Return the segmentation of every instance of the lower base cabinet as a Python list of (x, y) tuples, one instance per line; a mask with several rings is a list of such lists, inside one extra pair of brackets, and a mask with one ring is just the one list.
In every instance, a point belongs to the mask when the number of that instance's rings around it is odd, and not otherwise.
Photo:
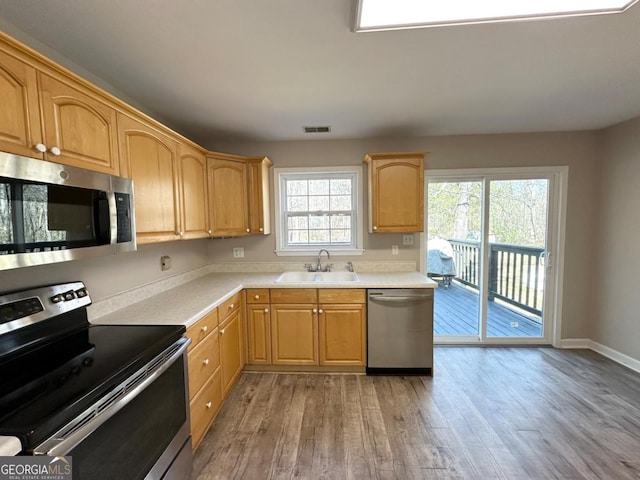
[(192, 443), (194, 451), (198, 447), (201, 441), (215, 417), (222, 403), (222, 398), (221, 369), (220, 366), (208, 380), (203, 387), (190, 402), (191, 427)]
[(230, 390), (239, 376), (244, 366), (243, 361), (243, 343), (241, 333), (241, 326), (240, 309), (229, 315), (229, 316), (219, 328), (220, 334), (220, 354), (222, 373), (222, 389), (225, 396)]
[[(256, 289), (247, 291), (248, 347), (248, 364), (254, 365), (366, 367), (366, 291), (362, 289), (271, 289), (270, 291)], [(268, 299), (272, 301), (268, 304), (263, 302)]]
[(272, 365), (318, 365), (318, 323), (317, 308), (310, 305), (272, 305), (271, 327), (272, 349)]

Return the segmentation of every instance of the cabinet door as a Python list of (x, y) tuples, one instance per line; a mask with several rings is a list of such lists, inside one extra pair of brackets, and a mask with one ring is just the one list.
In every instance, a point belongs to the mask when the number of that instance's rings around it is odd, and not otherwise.
[(176, 161), (176, 147), (173, 140), (147, 125), (125, 115), (118, 114), (122, 170), (126, 175), (134, 180), (136, 230), (138, 243), (147, 243), (180, 239), (180, 226), (178, 200), (178, 189)]
[(247, 159), (248, 187), (248, 200), (249, 228), (251, 234), (266, 235), (271, 233), (270, 227), (269, 180), (269, 168), (272, 164), (268, 158)]
[(313, 305), (272, 305), (271, 310), (272, 363), (276, 365), (318, 365), (318, 322), (317, 307)]
[(270, 314), (269, 305), (263, 304), (247, 304), (247, 311), (248, 333), (248, 364), (263, 364), (267, 365), (271, 364), (271, 351)]
[[(48, 160), (68, 165), (85, 168), (115, 175), (119, 174), (116, 115), (116, 110), (98, 98), (83, 93), (59, 81), (44, 74), (40, 74), (40, 91), (45, 144), (48, 149), (45, 155)], [(59, 148), (59, 154), (52, 153), (53, 148)]]
[(213, 236), (237, 236), (249, 234), (247, 199), (247, 181), (246, 166), (245, 162), (227, 160), (210, 157), (208, 161), (208, 183), (210, 218), (210, 223)]
[(194, 348), (188, 355), (189, 387), (190, 398), (193, 398), (202, 387), (206, 381), (220, 365), (220, 356), (219, 337), (217, 329), (213, 329), (215, 330), (203, 341)]
[(370, 232), (423, 232), (424, 188), (424, 163), (422, 154), (390, 154), (388, 155), (370, 155), (365, 159), (369, 165), (370, 225)]
[(205, 156), (192, 147), (184, 144), (178, 144), (179, 155), (181, 204), (183, 238), (205, 238), (210, 235), (207, 190), (207, 169)]
[(241, 372), (242, 366), (242, 356), (243, 344), (241, 339), (240, 310), (234, 311), (220, 327), (220, 344), (223, 394), (226, 395), (231, 388)]
[(319, 305), (319, 335), (320, 365), (347, 365), (362, 366), (366, 365), (366, 320), (365, 305), (345, 304), (347, 305)]
[(19, 59), (0, 50), (0, 150), (19, 155), (42, 158), (42, 154), (35, 149), (35, 144), (42, 142), (40, 127), (40, 122), (37, 87), (36, 70)]

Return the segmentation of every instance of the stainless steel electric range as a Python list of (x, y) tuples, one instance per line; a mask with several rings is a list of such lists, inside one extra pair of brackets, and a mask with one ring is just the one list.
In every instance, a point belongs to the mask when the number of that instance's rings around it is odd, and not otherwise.
[(191, 443), (189, 428), (186, 351), (189, 340), (183, 337), (184, 326), (129, 326), (91, 325), (87, 318), (87, 307), (92, 302), (83, 282), (73, 282), (0, 295), (0, 440), (19, 449), (18, 455), (72, 456), (73, 480), (128, 479), (187, 479), (191, 470)]

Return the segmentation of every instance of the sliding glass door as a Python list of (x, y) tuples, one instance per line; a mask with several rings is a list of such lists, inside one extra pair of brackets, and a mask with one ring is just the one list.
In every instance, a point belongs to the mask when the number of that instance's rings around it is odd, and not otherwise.
[(554, 190), (558, 183), (553, 175), (521, 172), (479, 174), (475, 171), (454, 175), (449, 172), (427, 176), (427, 229), (424, 246), (426, 273), (439, 283), (434, 302), (434, 333), (437, 343), (550, 343), (552, 330), (546, 323), (546, 312), (552, 305), (546, 293), (552, 279), (553, 253), (549, 246), (557, 244), (556, 229), (550, 220), (557, 219), (557, 194)]

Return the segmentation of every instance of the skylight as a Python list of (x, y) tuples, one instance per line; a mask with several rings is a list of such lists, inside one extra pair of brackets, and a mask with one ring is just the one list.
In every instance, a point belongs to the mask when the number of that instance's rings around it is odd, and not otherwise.
[(639, 0), (462, 0), (358, 0), (358, 7), (355, 31), (365, 31), (386, 30), (462, 24), (522, 20), (526, 19), (614, 13), (623, 12)]

